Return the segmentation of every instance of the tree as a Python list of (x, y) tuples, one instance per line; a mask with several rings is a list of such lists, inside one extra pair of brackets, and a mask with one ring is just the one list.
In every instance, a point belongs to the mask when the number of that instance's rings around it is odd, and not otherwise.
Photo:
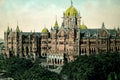
[(46, 69), (42, 67), (41, 66), (39, 61), (34, 62), (34, 63), (30, 60), (29, 59), (14, 57), (10, 57), (12, 58), (7, 58), (4, 60), (5, 64), (4, 62), (5, 69), (6, 73), (5, 71), (4, 77), (10, 77), (16, 80), (60, 80), (59, 77), (59, 75), (53, 72), (51, 72)]
[(5, 61), (4, 55), (1, 54), (0, 57), (0, 72), (4, 72), (4, 59)]
[(37, 63), (34, 63), (33, 67), (32, 67), (28, 70), (22, 75), (21, 79), (28, 80), (59, 80), (59, 75), (53, 72), (51, 72), (46, 69), (42, 67), (40, 66), (42, 65), (38, 65), (41, 63), (37, 64), (39, 63), (35, 64)]
[(13, 57), (5, 59), (5, 68), (6, 72), (4, 76), (7, 77), (11, 77), (15, 79), (19, 78), (19, 76), (20, 78), (22, 74), (26, 71), (27, 71), (27, 69), (31, 68), (33, 65), (32, 61), (28, 59), (15, 57)]
[(68, 63), (63, 66), (63, 70), (61, 71), (61, 75), (65, 76), (65, 74), (68, 78), (68, 80), (109, 80), (107, 79), (111, 80), (109, 79), (116, 80), (120, 80), (120, 55), (119, 53), (106, 53), (108, 54), (100, 53), (102, 54), (93, 55), (85, 56), (87, 55), (81, 56), (79, 56), (74, 62)]

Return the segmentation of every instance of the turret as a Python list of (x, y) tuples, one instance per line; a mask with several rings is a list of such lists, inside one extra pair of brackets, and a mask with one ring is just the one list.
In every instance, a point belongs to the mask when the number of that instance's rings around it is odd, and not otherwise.
[(48, 48), (48, 41), (49, 35), (49, 31), (46, 27), (44, 28), (43, 28), (41, 36), (42, 37), (41, 40), (41, 55), (42, 57), (46, 57), (47, 52)]
[(77, 27), (79, 28), (81, 25), (81, 18), (82, 18), (80, 14), (80, 12), (77, 17)]
[(73, 5), (73, 4), (72, 0), (71, 1), (71, 6), (66, 10), (65, 15), (66, 17), (73, 16), (77, 16), (78, 15), (78, 11), (77, 10)]
[(80, 15), (77, 10), (73, 5), (73, 2), (71, 0), (71, 5), (65, 12), (63, 16), (63, 22), (65, 27), (72, 28), (78, 28), (78, 26), (80, 26), (81, 19)]
[(57, 20), (56, 21), (54, 25), (54, 29), (58, 29), (59, 27)]
[(20, 32), (19, 26), (17, 24), (16, 32)]
[(9, 26), (8, 25), (7, 31), (9, 34), (10, 30)]

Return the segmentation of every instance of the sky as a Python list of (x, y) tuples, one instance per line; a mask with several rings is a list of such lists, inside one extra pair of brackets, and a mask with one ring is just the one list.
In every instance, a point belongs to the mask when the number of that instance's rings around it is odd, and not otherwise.
[[(53, 26), (56, 20), (56, 16), (57, 16), (57, 20), (59, 24), (59, 26), (61, 26), (62, 20), (63, 12), (65, 12), (67, 8), (69, 8), (71, 4), (71, 0), (0, 0), (0, 38), (4, 38), (4, 31), (6, 31), (8, 26), (14, 30), (15, 30), (17, 25), (19, 26), (20, 30), (22, 30), (24, 32), (28, 32), (32, 31), (41, 32), (44, 27), (48, 28), (49, 29)], [(104, 22), (106, 26), (107, 29), (113, 29), (119, 27), (120, 27), (120, 0), (73, 0), (73, 5), (80, 13), (82, 17), (82, 22), (89, 28), (101, 28), (102, 21), (103, 22)]]

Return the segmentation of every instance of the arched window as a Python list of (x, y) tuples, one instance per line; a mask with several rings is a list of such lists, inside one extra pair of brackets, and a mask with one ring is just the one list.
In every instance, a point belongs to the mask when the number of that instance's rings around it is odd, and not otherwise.
[(55, 57), (55, 64), (57, 64), (57, 59)]
[(85, 47), (85, 54), (87, 52)]
[(81, 48), (81, 54), (85, 53), (84, 52), (83, 48)]

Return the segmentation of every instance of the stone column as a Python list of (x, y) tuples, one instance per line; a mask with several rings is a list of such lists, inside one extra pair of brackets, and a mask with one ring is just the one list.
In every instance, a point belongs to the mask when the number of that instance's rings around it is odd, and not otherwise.
[(87, 52), (86, 50), (87, 55), (89, 55), (90, 47), (89, 41), (90, 41), (88, 37), (87, 42)]

